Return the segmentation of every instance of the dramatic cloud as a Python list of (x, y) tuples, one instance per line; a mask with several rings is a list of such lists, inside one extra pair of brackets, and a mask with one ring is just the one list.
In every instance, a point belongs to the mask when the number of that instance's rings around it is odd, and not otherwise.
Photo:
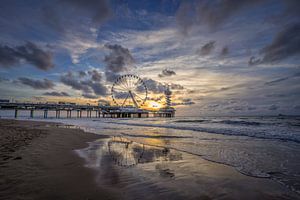
[(54, 91), (52, 92), (47, 92), (43, 93), (43, 95), (48, 96), (65, 97), (69, 97), (70, 95), (68, 93), (64, 92), (58, 92)]
[(211, 53), (215, 48), (215, 41), (211, 41), (207, 43), (200, 48), (202, 49), (198, 49), (196, 53), (202, 55), (207, 55)]
[(53, 82), (47, 79), (39, 80), (32, 79), (24, 77), (19, 77), (21, 78), (18, 78), (17, 82), (19, 82), (25, 85), (27, 85), (35, 89), (51, 89), (56, 85)]
[(104, 61), (106, 64), (105, 69), (105, 73), (107, 81), (114, 81), (116, 76), (118, 76), (118, 74), (127, 70), (129, 66), (130, 65), (134, 63), (134, 60), (130, 52), (127, 48), (122, 47), (121, 45), (115, 44), (114, 45), (106, 44), (105, 47), (112, 51), (107, 55), (105, 56)]
[(64, 83), (66, 85), (70, 86), (72, 89), (84, 91), (82, 92), (86, 93), (90, 93), (91, 91), (91, 89), (86, 85), (81, 83), (78, 78), (73, 75), (74, 74), (70, 72), (62, 76), (61, 77), (60, 79), (62, 83)]
[(168, 69), (166, 69), (162, 70), (162, 73), (157, 76), (162, 77), (168, 77), (169, 76), (176, 75), (176, 72), (172, 70)]
[(143, 80), (145, 84), (147, 87), (148, 91), (155, 93), (163, 93), (166, 89), (166, 85), (152, 79), (144, 78)]
[(22, 60), (24, 60), (28, 63), (33, 65), (39, 69), (44, 70), (48, 70), (54, 67), (53, 60), (53, 56), (51, 52), (47, 51), (45, 51), (37, 46), (37, 45), (31, 42), (28, 42), (24, 45), (14, 47), (10, 47), (5, 45), (0, 45), (0, 67), (9, 67), (17, 65), (19, 65)]
[(61, 82), (73, 88), (73, 89), (82, 91), (85, 97), (90, 96), (89, 98), (93, 95), (100, 95), (105, 96), (107, 93), (107, 89), (103, 84), (101, 81), (101, 74), (96, 70), (91, 70), (86, 73), (90, 75), (89, 77), (84, 77), (80, 76), (80, 73), (77, 73), (78, 75), (71, 73), (73, 72), (69, 72), (66, 74), (61, 76)]
[(169, 84), (171, 90), (183, 90), (184, 88), (182, 85), (178, 84), (170, 83), (172, 84)]
[(101, 95), (103, 96), (107, 94), (107, 89), (102, 83), (90, 81), (82, 81), (82, 84), (85, 84), (89, 86), (93, 89), (93, 92), (97, 95)]
[(61, 0), (62, 2), (66, 2), (71, 5), (77, 8), (86, 12), (86, 13), (91, 15), (92, 19), (95, 23), (100, 24), (104, 22), (111, 14), (111, 11), (107, 0)]
[(149, 91), (156, 94), (163, 93), (164, 93), (167, 88), (167, 86), (168, 84), (171, 90), (182, 90), (185, 88), (182, 85), (178, 84), (171, 83), (171, 84), (162, 83), (149, 78), (144, 78), (143, 80), (148, 90)]
[(78, 72), (79, 76), (79, 77), (83, 77), (87, 75), (85, 71), (80, 71)]
[(220, 54), (221, 56), (225, 56), (229, 54), (229, 49), (226, 45), (225, 47), (223, 47)]
[(251, 65), (255, 65), (265, 63), (275, 63), (295, 55), (299, 55), (300, 53), (300, 24), (295, 24), (288, 26), (283, 30), (276, 35), (271, 44), (263, 48), (260, 52), (263, 56), (261, 59), (253, 57), (250, 58), (249, 63)]
[(47, 4), (42, 8), (43, 14), (43, 22), (54, 30), (60, 33), (64, 33), (68, 31), (73, 29), (78, 28), (78, 21), (79, 17), (84, 17), (87, 19), (91, 19), (94, 25), (99, 26), (111, 16), (112, 14), (108, 1), (104, 0), (60, 0), (54, 5)]
[(179, 26), (181, 30), (184, 35), (187, 35), (193, 24), (194, 23), (192, 19), (191, 18), (191, 14), (192, 6), (191, 4), (186, 2), (182, 2), (177, 11), (176, 15), (176, 19), (177, 23)]
[(96, 82), (102, 81), (101, 80), (102, 78), (101, 73), (96, 70), (92, 70), (87, 72), (89, 73), (87, 74), (91, 75), (91, 79)]
[(177, 22), (183, 33), (188, 33), (192, 26), (193, 25), (204, 25), (213, 30), (224, 24), (229, 19), (236, 14), (242, 10), (248, 8), (261, 2), (264, 0), (244, 0), (234, 1), (230, 0), (214, 1), (204, 0), (202, 1), (196, 1), (192, 3), (183, 2), (180, 6), (177, 11), (176, 18)]
[(194, 102), (193, 102), (191, 98), (184, 98), (180, 100), (182, 101), (180, 102), (172, 103), (172, 106), (185, 105), (192, 105), (196, 103)]

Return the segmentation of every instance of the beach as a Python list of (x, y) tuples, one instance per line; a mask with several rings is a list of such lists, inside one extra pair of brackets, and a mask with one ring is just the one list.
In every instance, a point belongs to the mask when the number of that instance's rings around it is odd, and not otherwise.
[(84, 132), (79, 129), (72, 129), (57, 123), (5, 120), (1, 119), (0, 124), (1, 151), (0, 152), (1, 157), (0, 172), (0, 199), (112, 199), (111, 194), (103, 190), (95, 184), (93, 177), (95, 172), (84, 167), (84, 161), (76, 155), (73, 150), (87, 146), (87, 143), (101, 137), (101, 136)]
[[(129, 133), (133, 130), (122, 127), (118, 129), (110, 125), (111, 129), (104, 128), (99, 132), (93, 130), (94, 134), (83, 131), (80, 127), (88, 131), (87, 127), (48, 122), (7, 120), (1, 119), (0, 124), (1, 150), (0, 181), (0, 199), (299, 199), (299, 195), (291, 189), (269, 177), (260, 177), (250, 176), (238, 170), (233, 166), (207, 159), (196, 154), (180, 149), (178, 141), (190, 139), (173, 135), (169, 131), (168, 136), (161, 136), (159, 129), (154, 130), (143, 127), (145, 136), (141, 136), (141, 129), (137, 130), (140, 135), (130, 136)], [(149, 132), (153, 133), (150, 138)]]

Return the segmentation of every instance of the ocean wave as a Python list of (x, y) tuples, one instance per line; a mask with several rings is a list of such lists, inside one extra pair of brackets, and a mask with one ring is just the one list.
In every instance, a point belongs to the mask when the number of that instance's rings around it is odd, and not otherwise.
[(285, 129), (281, 132), (278, 132), (278, 130), (266, 129), (257, 130), (249, 129), (244, 129), (220, 128), (212, 127), (214, 128), (206, 127), (196, 127), (184, 126), (172, 125), (150, 124), (123, 122), (117, 122), (111, 121), (107, 123), (125, 125), (130, 126), (151, 127), (164, 128), (168, 128), (182, 130), (188, 130), (200, 132), (204, 132), (209, 133), (226, 135), (233, 136), (243, 136), (252, 137), (260, 139), (268, 139), (275, 140), (288, 141), (293, 142), (300, 143), (300, 134), (293, 133), (287, 133)]
[(244, 121), (228, 120), (223, 120), (218, 123), (221, 123), (235, 125), (250, 125), (257, 126), (262, 124), (259, 122), (248, 121)]
[(199, 122), (200, 123), (205, 122), (209, 122), (212, 120), (176, 120), (173, 122), (180, 123), (195, 123)]

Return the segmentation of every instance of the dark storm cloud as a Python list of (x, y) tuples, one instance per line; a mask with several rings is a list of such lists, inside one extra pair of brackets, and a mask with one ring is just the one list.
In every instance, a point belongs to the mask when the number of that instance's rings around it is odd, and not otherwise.
[[(158, 94), (159, 93), (164, 93), (167, 88), (167, 84), (162, 83), (149, 78), (144, 78), (143, 80), (146, 86), (148, 91)], [(182, 85), (178, 84), (170, 83), (172, 84), (169, 84), (170, 89), (173, 90), (182, 90), (185, 88)]]
[(224, 46), (221, 51), (220, 55), (223, 56), (225, 56), (229, 54), (229, 48), (226, 46)]
[(229, 19), (243, 9), (247, 9), (264, 1), (265, 0), (242, 0), (236, 1), (230, 0), (214, 1), (204, 0), (202, 1), (196, 1), (193, 3), (183, 2), (178, 9), (176, 15), (176, 21), (183, 33), (188, 33), (192, 26), (193, 25), (204, 25), (208, 27), (212, 30), (214, 30), (224, 24)]
[(194, 22), (193, 21), (191, 18), (192, 5), (191, 4), (186, 2), (182, 2), (178, 9), (176, 13), (176, 21), (179, 26), (181, 30), (184, 35), (188, 34), (188, 33), (192, 26)]
[(215, 46), (215, 41), (211, 41), (205, 44), (199, 49), (198, 49), (196, 53), (202, 55), (207, 55), (209, 54), (214, 50)]
[(93, 92), (97, 95), (103, 95), (103, 96), (107, 94), (107, 89), (102, 83), (90, 81), (81, 81), (81, 84), (83, 84), (88, 86), (92, 88)]
[(109, 18), (112, 14), (108, 1), (104, 0), (59, 0), (54, 4), (45, 4), (42, 10), (43, 14), (43, 22), (54, 30), (60, 33), (64, 33), (68, 30), (72, 30), (78, 28), (78, 18), (81, 16), (91, 20), (96, 26), (100, 25)]
[(269, 63), (276, 63), (280, 61), (295, 55), (299, 55), (300, 53), (300, 23), (291, 25), (285, 27), (285, 29), (278, 33), (274, 38), (271, 44), (267, 45), (259, 52), (264, 56), (261, 58), (250, 57), (249, 64), (252, 65), (262, 64)]
[(91, 14), (92, 19), (95, 23), (100, 24), (104, 22), (111, 14), (111, 10), (110, 8), (107, 0), (62, 0), (60, 1), (65, 2), (69, 4), (74, 7), (84, 11), (89, 14)]
[(51, 89), (56, 85), (53, 82), (47, 79), (39, 80), (32, 79), (24, 77), (20, 77), (16, 82), (23, 83), (21, 84), (26, 85), (31, 87), (35, 89)]
[(300, 1), (298, 0), (285, 0), (284, 2), (286, 5), (286, 9), (284, 14), (287, 15), (292, 15), (296, 16), (298, 15), (299, 17), (300, 13)]
[(102, 81), (101, 80), (102, 78), (101, 73), (96, 70), (92, 70), (87, 72), (89, 73), (87, 74), (91, 75), (91, 79), (96, 82)]
[(125, 70), (126, 70), (126, 65), (131, 64), (135, 61), (134, 60), (130, 52), (127, 48), (125, 48), (120, 45), (116, 44), (112, 45), (106, 44), (105, 47), (110, 50), (111, 50), (110, 54), (105, 56), (104, 61), (106, 64), (106, 69), (115, 73), (121, 72)]
[(168, 77), (169, 76), (176, 75), (176, 72), (172, 70), (168, 69), (166, 69), (162, 70), (162, 73), (157, 76), (162, 77)]
[(86, 85), (81, 83), (77, 77), (73, 75), (74, 74), (70, 72), (66, 74), (61, 76), (60, 81), (66, 85), (71, 87), (71, 88), (76, 90), (80, 90), (86, 93), (90, 93), (91, 91), (91, 89)]
[(14, 66), (19, 65), (22, 60), (24, 60), (28, 63), (33, 65), (39, 69), (44, 70), (48, 70), (54, 67), (53, 60), (53, 56), (51, 52), (43, 50), (35, 44), (31, 42), (27, 42), (26, 44), (20, 46), (12, 47), (0, 45), (0, 67), (10, 67)]
[(80, 74), (77, 76), (71, 72), (68, 73), (61, 76), (61, 82), (68, 86), (69, 86), (76, 90), (82, 91), (85, 96), (90, 95), (100, 95), (105, 96), (107, 93), (107, 89), (103, 84), (101, 81), (101, 74), (96, 70), (91, 70), (86, 73), (90, 75), (90, 77), (81, 77)]
[(111, 71), (105, 71), (105, 73), (106, 81), (110, 82), (114, 82), (119, 76), (120, 75)]
[(68, 93), (64, 92), (58, 92), (54, 91), (52, 92), (46, 92), (42, 94), (48, 96), (65, 97), (69, 97), (70, 95)]
[(134, 63), (134, 59), (129, 50), (129, 49), (122, 47), (121, 45), (115, 44), (114, 45), (106, 44), (105, 47), (110, 50), (110, 53), (104, 57), (104, 61), (106, 65), (105, 68), (105, 73), (107, 81), (112, 81), (116, 80), (114, 78), (118, 76), (118, 74), (127, 70), (129, 66), (130, 65)]
[(80, 77), (83, 77), (87, 75), (85, 71), (79, 71), (78, 73)]
[(166, 86), (163, 84), (159, 82), (152, 79), (144, 78), (143, 80), (148, 90), (149, 91), (155, 93), (162, 93), (166, 90)]

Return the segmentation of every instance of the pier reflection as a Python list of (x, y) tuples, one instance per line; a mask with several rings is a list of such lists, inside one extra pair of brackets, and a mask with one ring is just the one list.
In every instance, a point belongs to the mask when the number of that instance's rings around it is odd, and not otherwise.
[[(111, 138), (111, 140), (107, 142), (108, 147), (108, 151), (113, 160), (115, 164), (124, 167), (131, 167), (140, 164), (145, 163), (156, 162), (177, 161), (182, 159), (182, 154), (179, 152), (172, 152), (169, 148), (157, 147), (134, 142), (124, 137), (116, 136)], [(154, 139), (157, 140), (159, 139)]]

